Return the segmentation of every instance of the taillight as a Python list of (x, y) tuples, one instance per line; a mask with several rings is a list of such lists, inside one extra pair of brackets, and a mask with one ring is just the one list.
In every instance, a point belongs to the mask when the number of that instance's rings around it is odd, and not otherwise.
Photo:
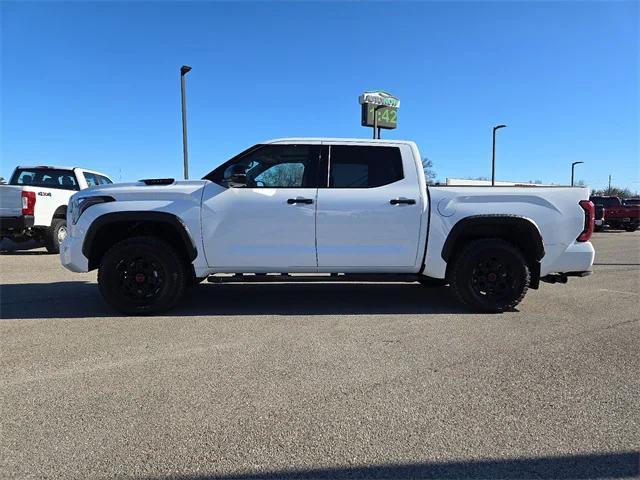
[(595, 217), (595, 209), (594, 205), (591, 201), (587, 200), (583, 200), (579, 202), (579, 204), (585, 212), (584, 226), (583, 230), (576, 240), (580, 242), (584, 242), (588, 241), (591, 237), (593, 233), (594, 229)]
[(22, 215), (34, 215), (35, 204), (36, 202), (36, 197), (35, 192), (29, 191), (21, 191), (22, 207)]

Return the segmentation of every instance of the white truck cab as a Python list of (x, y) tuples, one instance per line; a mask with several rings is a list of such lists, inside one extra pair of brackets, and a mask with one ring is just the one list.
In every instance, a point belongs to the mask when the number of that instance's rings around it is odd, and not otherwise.
[(593, 227), (593, 208), (586, 188), (552, 187), (434, 187), (426, 185), (419, 150), (412, 141), (320, 138), (291, 138), (274, 140), (253, 146), (213, 170), (200, 181), (147, 180), (136, 183), (102, 186), (73, 196), (68, 213), (69, 235), (61, 251), (62, 264), (72, 271), (83, 272), (98, 268), (99, 289), (112, 306), (127, 313), (142, 314), (166, 310), (176, 304), (185, 286), (217, 273), (301, 273), (366, 275), (382, 279), (390, 274), (425, 284), (449, 284), (463, 303), (479, 311), (500, 312), (518, 305), (528, 288), (537, 288), (540, 280), (565, 282), (568, 276), (588, 276), (595, 254), (589, 240)]
[(44, 241), (48, 252), (58, 253), (60, 244), (66, 237), (66, 212), (69, 199), (75, 192), (94, 186), (112, 184), (111, 179), (102, 173), (77, 167), (51, 166), (19, 166), (14, 170), (8, 185), (0, 185), (0, 237), (7, 238), (17, 242), (31, 238)]

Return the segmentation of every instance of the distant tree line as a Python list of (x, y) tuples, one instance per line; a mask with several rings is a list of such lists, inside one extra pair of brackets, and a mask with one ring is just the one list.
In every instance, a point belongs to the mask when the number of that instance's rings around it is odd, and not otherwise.
[(613, 186), (611, 188), (593, 189), (592, 188), (591, 195), (598, 196), (616, 196), (620, 198), (632, 198), (639, 197), (640, 195), (637, 191), (634, 192), (628, 188), (624, 188)]
[[(602, 196), (616, 196), (622, 198), (636, 198), (640, 197), (640, 193), (637, 191), (633, 191), (628, 188), (624, 188), (613, 186), (611, 188), (593, 189), (591, 191), (591, 195)], [(422, 161), (422, 165), (428, 186), (436, 184), (436, 177), (437, 175), (433, 168), (433, 161), (426, 157)], [(478, 176), (476, 177), (467, 177), (468, 180), (476, 180), (489, 181), (490, 178), (482, 176)], [(584, 180), (577, 180), (574, 185), (584, 187), (586, 186)], [(541, 180), (538, 179), (534, 180), (530, 180), (529, 183), (534, 184), (543, 184)]]

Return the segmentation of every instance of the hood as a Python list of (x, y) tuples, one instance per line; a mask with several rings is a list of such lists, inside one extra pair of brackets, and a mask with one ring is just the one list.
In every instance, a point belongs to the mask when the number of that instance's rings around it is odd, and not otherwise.
[(147, 184), (142, 181), (127, 183), (118, 183), (96, 186), (85, 189), (75, 194), (78, 198), (103, 195), (114, 197), (117, 201), (119, 197), (125, 197), (128, 199), (147, 198), (151, 197), (158, 199), (180, 195), (191, 195), (210, 182), (207, 180), (180, 180), (169, 183), (155, 184)]

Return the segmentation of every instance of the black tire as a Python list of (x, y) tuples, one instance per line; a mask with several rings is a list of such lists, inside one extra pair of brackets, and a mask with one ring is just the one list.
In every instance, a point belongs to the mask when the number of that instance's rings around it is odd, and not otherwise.
[(208, 277), (196, 277), (195, 275), (191, 275), (189, 280), (186, 285), (188, 287), (195, 287), (205, 281)]
[(54, 218), (52, 222), (51, 227), (46, 230), (45, 237), (45, 247), (49, 253), (56, 254), (60, 252), (60, 245), (64, 238), (66, 238), (67, 226), (66, 219)]
[(625, 227), (625, 230), (628, 232), (633, 232), (637, 230), (638, 229), (638, 225), (632, 225), (634, 226), (629, 226)]
[(449, 272), (449, 282), (454, 292), (461, 302), (469, 308), (475, 311), (490, 313), (498, 313), (513, 309), (524, 297), (528, 289), (530, 281), (530, 273), (528, 265), (520, 250), (508, 242), (501, 239), (480, 239), (468, 243), (454, 260)]
[(445, 279), (441, 279), (424, 276), (420, 274), (417, 281), (423, 286), (430, 288), (436, 288), (446, 286), (449, 282)]
[(185, 263), (172, 246), (156, 237), (134, 237), (124, 240), (111, 247), (101, 260), (98, 273), (98, 283), (101, 294), (110, 305), (121, 312), (134, 315), (146, 315), (165, 311), (171, 309), (183, 295), (187, 279), (187, 269)]

